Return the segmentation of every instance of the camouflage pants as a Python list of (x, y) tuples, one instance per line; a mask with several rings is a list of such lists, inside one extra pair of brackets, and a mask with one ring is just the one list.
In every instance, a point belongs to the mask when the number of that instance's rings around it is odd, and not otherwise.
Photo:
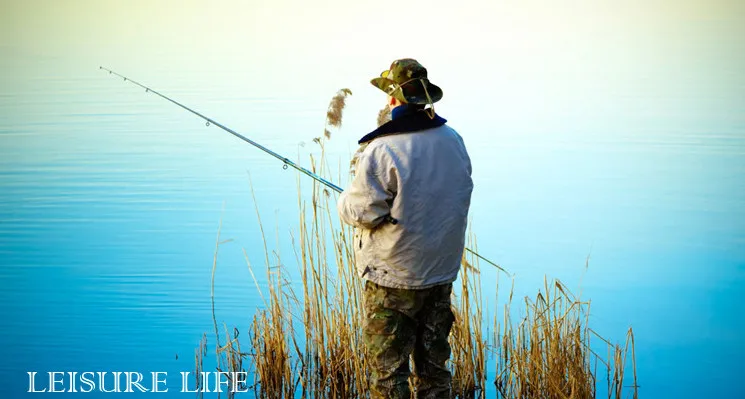
[(410, 399), (409, 372), (410, 355), (413, 359), (414, 375), (413, 381), (417, 399), (450, 398), (451, 386), (451, 374), (445, 365), (451, 354), (448, 338), (454, 319), (450, 299), (452, 283), (437, 286), (422, 290), (412, 290), (388, 288), (367, 281), (364, 290), (364, 303), (366, 318), (363, 334), (367, 351), (368, 364), (371, 369), (371, 380), (370, 384), (371, 398), (402, 399)]

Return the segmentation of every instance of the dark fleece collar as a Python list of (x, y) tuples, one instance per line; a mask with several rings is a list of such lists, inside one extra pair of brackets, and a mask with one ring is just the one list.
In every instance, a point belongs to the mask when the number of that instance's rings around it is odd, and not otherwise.
[(441, 126), (448, 121), (436, 114), (434, 119), (430, 119), (425, 110), (406, 105), (402, 105), (393, 109), (392, 114), (392, 120), (382, 125), (373, 131), (362, 137), (358, 142), (359, 145), (381, 136), (386, 135), (406, 133), (424, 130)]

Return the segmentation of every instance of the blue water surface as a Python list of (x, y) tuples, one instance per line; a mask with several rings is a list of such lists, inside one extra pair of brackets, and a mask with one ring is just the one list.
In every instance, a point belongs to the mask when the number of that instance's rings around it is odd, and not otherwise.
[[(245, 249), (260, 286), (265, 286), (264, 247), (251, 190), (252, 186), (270, 250), (280, 254), (298, 285), (291, 237), (298, 234), (297, 175), (278, 161), (167, 102), (98, 69), (98, 64), (9, 50), (3, 59), (0, 100), (0, 323), (0, 388), (5, 399), (27, 397), (29, 371), (167, 371), (171, 395), (181, 396), (179, 372), (194, 370), (194, 353), (204, 333), (215, 348), (210, 281), (218, 231), (222, 219), (221, 239), (233, 240), (220, 246), (215, 282), (216, 319), (220, 327), (236, 328), (246, 337), (254, 313), (264, 305), (242, 254)], [(516, 306), (543, 287), (543, 277), (560, 279), (591, 302), (592, 329), (616, 343), (624, 343), (628, 328), (634, 328), (636, 368), (642, 398), (742, 398), (745, 390), (739, 382), (741, 358), (745, 355), (745, 315), (740, 304), (745, 285), (745, 103), (740, 78), (732, 77), (729, 86), (716, 79), (682, 80), (673, 86), (649, 85), (600, 87), (571, 95), (525, 87), (524, 98), (496, 98), (504, 108), (459, 103), (453, 98), (473, 98), (479, 87), (453, 89), (438, 111), (463, 135), (472, 157), (475, 186), (471, 217), (480, 252), (514, 273)], [(242, 75), (238, 65), (221, 69), (184, 65), (176, 72), (165, 62), (155, 69), (138, 68), (143, 81), (307, 166), (319, 151), (312, 138), (322, 135), (326, 103), (338, 88), (336, 83), (312, 83), (324, 90), (285, 90), (279, 97)], [(345, 166), (358, 138), (370, 129), (381, 100), (356, 102), (353, 94), (343, 129), (328, 142), (329, 165), (346, 179)], [(490, 296), (498, 272), (483, 265), (482, 280)], [(500, 301), (508, 294), (509, 278), (500, 276)], [(363, 80), (353, 89), (371, 90)]]

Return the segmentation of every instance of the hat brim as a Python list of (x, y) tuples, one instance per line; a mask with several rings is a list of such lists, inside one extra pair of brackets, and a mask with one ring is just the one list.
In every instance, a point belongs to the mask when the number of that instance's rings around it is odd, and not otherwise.
[[(430, 103), (424, 90), (417, 90), (416, 92), (405, 95), (401, 89), (393, 90), (391, 89), (398, 87), (395, 81), (385, 77), (378, 77), (371, 80), (371, 84), (382, 91), (404, 103), (425, 105)], [(443, 92), (441, 88), (427, 80), (426, 88), (432, 103), (435, 103), (441, 100), (443, 96)]]

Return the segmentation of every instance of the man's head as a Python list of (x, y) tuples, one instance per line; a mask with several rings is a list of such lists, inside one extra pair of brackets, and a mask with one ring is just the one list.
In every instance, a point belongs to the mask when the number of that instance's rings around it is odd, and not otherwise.
[(437, 86), (429, 82), (426, 69), (416, 60), (407, 58), (394, 61), (388, 70), (382, 72), (380, 76), (371, 80), (373, 85), (383, 91), (389, 96), (388, 103), (391, 108), (403, 104), (416, 104), (423, 105), (428, 104), (432, 105), (443, 97), (443, 91)]

